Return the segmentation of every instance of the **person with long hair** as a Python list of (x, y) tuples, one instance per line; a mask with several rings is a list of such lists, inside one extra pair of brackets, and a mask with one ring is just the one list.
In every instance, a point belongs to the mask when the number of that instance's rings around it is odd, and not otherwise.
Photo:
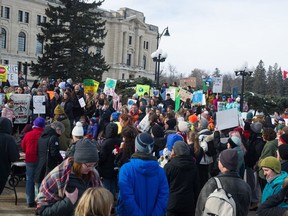
[(122, 130), (128, 125), (133, 125), (132, 121), (132, 117), (128, 114), (121, 114), (119, 120), (120, 124), (122, 128)]
[(110, 216), (111, 211), (114, 200), (112, 193), (108, 190), (104, 188), (100, 187), (96, 188), (90, 188), (85, 191), (78, 204), (75, 210), (74, 216)]
[(70, 159), (70, 157), (65, 160), (48, 174), (44, 179), (41, 184), (38, 195), (36, 199), (37, 204), (36, 213), (40, 215), (73, 215), (77, 202), (88, 188), (93, 187), (100, 187), (102, 184), (98, 172), (95, 168), (97, 165), (99, 158), (96, 146), (90, 139), (81, 139), (76, 143), (74, 157)]
[(85, 100), (86, 106), (84, 108), (84, 114), (90, 118), (92, 117), (96, 110), (96, 107), (95, 102), (93, 98), (93, 94), (89, 92), (85, 94), (86, 98)]
[(62, 101), (61, 105), (64, 109), (64, 111), (66, 114), (70, 122), (70, 128), (73, 128), (74, 117), (73, 112), (73, 106), (72, 95), (69, 91), (65, 91), (64, 95), (63, 96), (63, 103)]

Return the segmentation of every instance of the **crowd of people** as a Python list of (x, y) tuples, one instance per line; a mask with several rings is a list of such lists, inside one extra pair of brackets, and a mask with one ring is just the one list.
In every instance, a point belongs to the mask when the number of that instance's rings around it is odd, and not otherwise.
[[(168, 93), (164, 100), (146, 93), (142, 96), (135, 94), (130, 97), (135, 103), (128, 106), (120, 94), (117, 98), (102, 93), (84, 93), (82, 84), (76, 83), (69, 79), (65, 82), (58, 80), (52, 84), (46, 80), (34, 82), (33, 87), (4, 87), (5, 101), (0, 119), (0, 167), (1, 171), (0, 190), (1, 195), (9, 175), (11, 163), (19, 160), (19, 151), (25, 152), (26, 176), (26, 200), (29, 208), (35, 208), (38, 215), (105, 215), (116, 214), (121, 216), (134, 215), (165, 215), (169, 216), (212, 215), (206, 203), (211, 194), (222, 185), (223, 190), (232, 197), (235, 203), (234, 215), (240, 216), (248, 215), (249, 210), (256, 211), (256, 215), (288, 215), (287, 191), (288, 187), (288, 128), (285, 123), (288, 110), (275, 114), (274, 120), (260, 112), (248, 112), (243, 125), (218, 131), (217, 125), (215, 100), (221, 98), (216, 96), (209, 103), (210, 93), (207, 98), (207, 106), (193, 106), (190, 100), (182, 102), (179, 110), (175, 111), (175, 103)], [(13, 94), (45, 95), (45, 104), (46, 114), (34, 114), (32, 100), (30, 118), (26, 124), (14, 124)], [(238, 108), (239, 101), (229, 98), (227, 104), (235, 104), (227, 109)], [(148, 115), (148, 123), (145, 128), (139, 127)], [(21, 137), (21, 145), (17, 147), (15, 137)], [(85, 101), (85, 107), (81, 106), (79, 101), (82, 97)], [(53, 98), (49, 97), (47, 90), (54, 91)]]

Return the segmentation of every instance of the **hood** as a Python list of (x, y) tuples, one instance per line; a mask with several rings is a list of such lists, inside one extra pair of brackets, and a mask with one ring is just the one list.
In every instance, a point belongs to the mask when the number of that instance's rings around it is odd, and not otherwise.
[(12, 124), (10, 120), (6, 118), (2, 117), (0, 117), (0, 133), (12, 134)]
[(105, 131), (105, 137), (106, 139), (116, 137), (118, 134), (118, 128), (117, 124), (113, 123), (110, 123), (106, 126)]
[(195, 161), (192, 157), (191, 155), (183, 155), (179, 156), (176, 156), (174, 159), (173, 157), (169, 163), (171, 163), (171, 165), (173, 165), (181, 169), (186, 170), (196, 169)]
[(172, 152), (172, 148), (173, 148), (175, 142), (178, 141), (183, 141), (183, 137), (178, 134), (169, 134), (167, 138), (167, 145), (166, 143), (168, 150)]
[(159, 165), (157, 161), (155, 160), (146, 160), (135, 158), (131, 158), (130, 160), (131, 164), (136, 170), (138, 172), (145, 176), (152, 176), (156, 175), (159, 171)]
[(55, 130), (49, 126), (45, 127), (45, 128), (41, 136), (41, 137), (45, 137), (55, 135), (57, 136), (57, 134)]

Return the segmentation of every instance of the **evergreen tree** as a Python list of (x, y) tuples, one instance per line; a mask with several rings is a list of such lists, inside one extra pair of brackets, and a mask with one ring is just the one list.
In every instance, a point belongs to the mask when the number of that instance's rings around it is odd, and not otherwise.
[(264, 64), (262, 60), (261, 59), (254, 73), (253, 92), (263, 95), (265, 95), (266, 83), (266, 71), (264, 67)]
[(101, 13), (97, 8), (101, 5), (103, 1), (89, 3), (79, 0), (60, 0), (61, 4), (60, 6), (53, 6), (49, 4), (46, 10), (46, 15), (48, 19), (48, 23), (41, 23), (41, 33), (37, 35), (39, 41), (44, 42), (44, 52), (42, 57), (38, 57), (38, 63), (32, 66), (32, 70), (31, 74), (34, 76), (66, 79), (71, 78), (76, 81), (82, 81), (83, 78), (91, 79), (101, 80), (103, 72), (108, 70), (110, 66), (106, 65), (105, 60), (100, 51), (104, 45), (103, 39), (106, 37), (105, 28), (105, 22), (101, 17)]
[(274, 96), (278, 95), (277, 94), (276, 83), (276, 76), (278, 65), (276, 64), (273, 66), (275, 67), (269, 66), (267, 73), (267, 87), (266, 92), (267, 90), (267, 95)]

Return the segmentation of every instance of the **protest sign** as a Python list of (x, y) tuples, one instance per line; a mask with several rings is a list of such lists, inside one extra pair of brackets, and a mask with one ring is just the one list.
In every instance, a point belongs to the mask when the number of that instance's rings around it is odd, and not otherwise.
[(137, 84), (136, 87), (136, 93), (138, 96), (142, 96), (145, 94), (143, 93), (148, 93), (149, 96), (150, 92), (150, 87), (149, 85), (145, 85)]
[(78, 100), (81, 107), (82, 108), (86, 106), (86, 105), (85, 101), (83, 97), (82, 97)]
[(10, 86), (18, 86), (18, 66), (16, 65), (8, 65), (8, 79)]
[(141, 121), (138, 125), (137, 127), (139, 131), (140, 130), (142, 132), (147, 132), (149, 129), (150, 125), (149, 118), (149, 114), (146, 114), (146, 115)]
[(159, 90), (155, 89), (150, 89), (150, 94), (151, 98), (153, 95), (155, 97), (159, 97), (159, 93), (160, 95)]
[(130, 110), (132, 105), (137, 103), (137, 100), (132, 99), (128, 99), (127, 103), (128, 107), (129, 111)]
[(170, 87), (166, 89), (166, 96), (169, 92), (170, 96), (170, 98), (174, 101), (175, 101), (176, 97), (177, 92), (178, 94), (178, 89), (180, 88), (177, 87)]
[(222, 93), (223, 82), (223, 78), (221, 77), (214, 77), (213, 80), (213, 87), (212, 89), (213, 93)]
[(196, 91), (193, 93), (192, 100), (192, 104), (202, 104), (203, 98), (203, 90), (198, 90), (200, 91)]
[(89, 92), (93, 94), (97, 92), (99, 86), (99, 82), (96, 81), (92, 79), (84, 79), (83, 83), (84, 89), (84, 94), (88, 93)]
[(6, 66), (0, 65), (0, 82), (7, 82), (8, 68), (8, 66)]
[(179, 91), (180, 99), (180, 100), (185, 102), (187, 99), (193, 100), (192, 99), (193, 94), (190, 92), (182, 88), (181, 87)]
[(43, 95), (37, 95), (33, 96), (33, 114), (45, 114), (46, 112), (45, 100), (45, 96)]
[(216, 112), (217, 128), (220, 130), (228, 129), (230, 128), (237, 127), (239, 125), (239, 121), (238, 110), (235, 108), (227, 110), (225, 110), (220, 112)]
[(104, 93), (107, 95), (113, 96), (113, 94), (114, 94), (117, 82), (117, 80), (115, 79), (107, 78), (105, 84), (104, 89)]
[(14, 111), (15, 119), (14, 124), (26, 124), (28, 123), (29, 115), (31, 112), (29, 109), (30, 106), (31, 96), (30, 94), (13, 94), (9, 97), (14, 101)]
[(224, 102), (217, 102), (217, 111), (221, 111), (225, 110), (226, 103)]
[(183, 87), (191, 86), (192, 88), (196, 88), (196, 77), (191, 77), (189, 78), (180, 80), (180, 86)]

